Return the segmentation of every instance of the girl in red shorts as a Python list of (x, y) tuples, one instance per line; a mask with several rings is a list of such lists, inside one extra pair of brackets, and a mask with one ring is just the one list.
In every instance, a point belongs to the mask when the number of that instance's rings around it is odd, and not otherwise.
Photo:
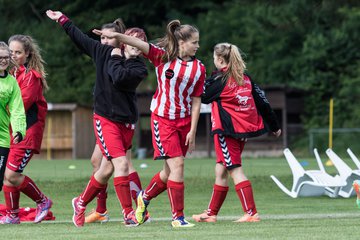
[(212, 110), (211, 114), (212, 124), (212, 132), (217, 159), (215, 169), (215, 173), (216, 177), (210, 202), (207, 211), (206, 209), (203, 214), (193, 215), (193, 219), (198, 222), (216, 222), (216, 217), (226, 197), (228, 190), (228, 175), (230, 175), (234, 181), (235, 189), (243, 207), (244, 215), (235, 222), (255, 222), (260, 220), (256, 208), (251, 184), (243, 172), (241, 154), (244, 148), (246, 138), (259, 136), (269, 131), (273, 133), (276, 137), (280, 136), (281, 132), (276, 116), (271, 107), (262, 90), (254, 83), (253, 83), (248, 75), (244, 74), (245, 64), (236, 46), (228, 43), (218, 43), (214, 49), (214, 63), (218, 71), (206, 81), (204, 94), (202, 98), (202, 103), (212, 103)]
[[(104, 223), (109, 221), (109, 215), (107, 209), (107, 188), (105, 188), (96, 196), (97, 200), (96, 209), (92, 210), (85, 218), (85, 223), (92, 223), (97, 222)], [(136, 198), (138, 193), (142, 188), (141, 181), (139, 176), (135, 168), (132, 163), (131, 156), (132, 149), (127, 149), (126, 156), (129, 162), (129, 178), (131, 195), (132, 199), (136, 202)], [(101, 162), (103, 155), (100, 147), (98, 141), (95, 145), (93, 153), (91, 157), (91, 163), (93, 167), (93, 175), (100, 168)], [(118, 32), (123, 33), (126, 31), (126, 27), (121, 19), (116, 19), (113, 23), (109, 23), (102, 25), (102, 31)], [(101, 44), (110, 45), (108, 46), (117, 47), (122, 44), (115, 38), (109, 38), (105, 36), (101, 36), (100, 40)]]
[[(73, 210), (74, 208), (73, 222), (76, 227), (83, 227), (85, 220), (85, 211), (87, 204), (93, 200), (97, 195), (107, 187), (107, 183), (114, 172), (114, 187), (118, 198), (122, 207), (122, 212), (124, 217), (124, 221), (127, 226), (136, 226), (138, 225), (132, 205), (129, 182), (129, 162), (126, 156), (127, 151), (131, 148), (132, 140), (134, 133), (135, 124), (138, 119), (138, 113), (136, 99), (136, 88), (147, 75), (147, 70), (144, 62), (138, 56), (142, 53), (136, 48), (125, 45), (123, 49), (113, 47), (113, 46), (101, 44), (100, 42), (92, 39), (83, 33), (61, 12), (48, 10), (46, 13), (49, 18), (58, 22), (63, 28), (75, 44), (84, 52), (92, 58), (96, 66), (96, 82), (94, 92), (94, 129), (98, 144), (102, 152), (103, 156), (99, 170), (94, 173), (84, 191), (77, 197), (72, 200)], [(146, 37), (144, 31), (138, 28), (127, 29), (125, 33), (145, 41)]]
[(46, 74), (43, 64), (44, 62), (40, 54), (40, 50), (37, 44), (32, 37), (25, 35), (15, 35), (9, 38), (9, 46), (13, 60), (19, 65), (13, 70), (13, 74), (16, 78), (20, 88), (26, 115), (26, 136), (22, 142), (18, 144), (11, 144), (8, 160), (5, 172), (4, 186), (3, 191), (8, 214), (1, 219), (1, 223), (8, 224), (20, 223), (18, 215), (19, 211), (19, 206), (20, 192), (24, 193), (37, 204), (36, 212), (35, 223), (39, 223), (46, 217), (48, 212), (52, 205), (52, 201), (46, 196), (41, 191), (31, 178), (22, 173), (34, 154), (38, 154), (40, 151), (45, 123), (45, 118), (47, 111), (47, 103), (44, 97), (43, 92), (48, 88), (46, 80)]
[(171, 206), (173, 227), (191, 227), (195, 225), (185, 220), (183, 211), (184, 207), (184, 158), (187, 151), (192, 152), (195, 146), (195, 137), (198, 119), (200, 113), (201, 97), (205, 76), (205, 67), (199, 60), (195, 58), (195, 54), (199, 47), (199, 31), (194, 27), (190, 25), (181, 25), (179, 20), (173, 20), (168, 24), (165, 37), (160, 40), (157, 45), (147, 43), (138, 39), (118, 33), (113, 33), (109, 34), (98, 30), (94, 30), (95, 33), (118, 38), (122, 42), (136, 47), (142, 51), (144, 55), (154, 64), (156, 71), (158, 86), (151, 103), (151, 124), (153, 140), (154, 154), (154, 159), (164, 159), (164, 164), (163, 169), (153, 177), (150, 183), (145, 190), (138, 195), (138, 206), (136, 210), (136, 218), (140, 224), (144, 222), (146, 215), (146, 208), (152, 198), (154, 198), (164, 191), (167, 190)]

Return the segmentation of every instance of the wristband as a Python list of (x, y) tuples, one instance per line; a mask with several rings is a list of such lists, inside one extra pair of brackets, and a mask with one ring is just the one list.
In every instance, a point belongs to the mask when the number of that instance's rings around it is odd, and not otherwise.
[(66, 15), (62, 14), (61, 16), (57, 21), (62, 27), (69, 19)]

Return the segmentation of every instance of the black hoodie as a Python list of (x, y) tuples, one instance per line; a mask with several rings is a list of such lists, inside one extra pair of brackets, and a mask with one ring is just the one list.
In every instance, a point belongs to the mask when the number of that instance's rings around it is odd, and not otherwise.
[(127, 59), (124, 57), (117, 55), (111, 56), (111, 51), (115, 48), (108, 45), (104, 45), (97, 41), (89, 37), (81, 31), (68, 19), (62, 26), (71, 39), (81, 51), (91, 57), (96, 66), (96, 80), (94, 92), (94, 112), (99, 115), (115, 122), (130, 123), (135, 123), (138, 119), (138, 114), (136, 92), (136, 88), (147, 75), (147, 71), (146, 66), (142, 59), (136, 58)]

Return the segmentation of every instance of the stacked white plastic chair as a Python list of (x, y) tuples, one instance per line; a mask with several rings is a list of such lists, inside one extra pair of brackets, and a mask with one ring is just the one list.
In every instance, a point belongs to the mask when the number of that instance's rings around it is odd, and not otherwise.
[(360, 162), (352, 152), (349, 148), (347, 151), (354, 162), (358, 168), (354, 170), (349, 167), (333, 150), (329, 148), (329, 149), (326, 150), (326, 153), (334, 165), (334, 166), (337, 170), (339, 174), (341, 179), (346, 182), (346, 185), (340, 188), (339, 195), (345, 198), (348, 198), (356, 194), (355, 193), (355, 192), (352, 185), (354, 180), (356, 180), (360, 179)]
[(305, 170), (298, 161), (292, 153), (287, 147), (283, 152), (292, 172), (293, 176), (293, 184), (291, 190), (288, 189), (273, 175), (270, 176), (277, 185), (281, 190), (292, 198), (316, 196), (327, 195), (330, 197), (337, 197), (341, 187), (345, 186), (346, 182), (341, 179), (340, 176), (332, 176), (326, 173), (320, 158), (319, 158), (316, 148), (314, 151), (320, 170)]

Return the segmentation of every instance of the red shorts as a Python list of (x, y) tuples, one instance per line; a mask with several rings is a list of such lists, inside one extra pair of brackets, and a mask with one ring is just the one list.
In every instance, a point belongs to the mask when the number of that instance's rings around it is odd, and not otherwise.
[(214, 137), (214, 145), (217, 158), (216, 162), (219, 163), (223, 164), (227, 169), (232, 169), (236, 167), (241, 167), (242, 163), (241, 155), (244, 148), (245, 143), (245, 139), (236, 139), (232, 137), (215, 134)]
[(152, 140), (154, 151), (154, 159), (165, 159), (177, 157), (181, 156), (185, 156), (188, 149), (188, 146), (185, 145), (186, 137), (190, 130), (191, 126), (191, 117), (184, 118), (180, 119), (170, 120), (156, 115), (152, 113), (151, 118)]
[(33, 150), (29, 149), (17, 148), (11, 148), (9, 154), (7, 164), (7, 168), (8, 168), (13, 171), (17, 172), (22, 173), (24, 169), (27, 165), (32, 157), (34, 153)]
[(110, 160), (117, 157), (126, 156), (126, 151), (132, 148), (132, 140), (134, 133), (135, 129), (135, 125), (131, 124), (116, 122), (110, 120), (100, 116), (96, 114), (94, 114), (93, 120), (95, 136), (96, 136), (96, 142), (99, 146), (102, 152), (103, 156)]

